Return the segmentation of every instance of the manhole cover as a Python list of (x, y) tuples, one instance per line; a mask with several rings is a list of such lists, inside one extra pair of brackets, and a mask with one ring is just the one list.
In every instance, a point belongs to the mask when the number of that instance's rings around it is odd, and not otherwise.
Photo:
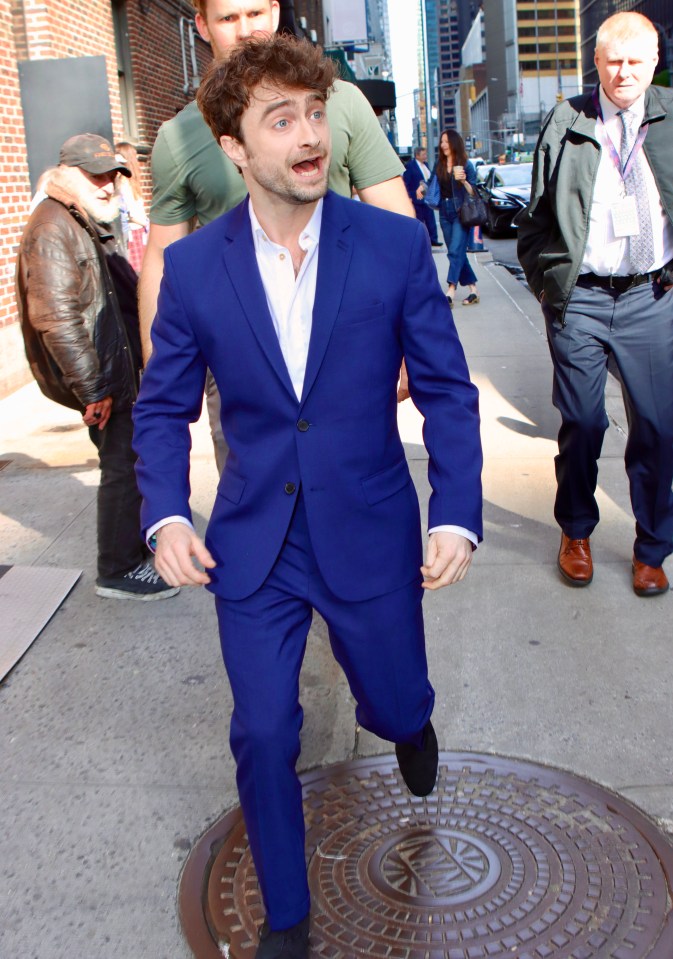
[[(642, 813), (609, 791), (565, 772), (524, 762), (484, 755), (441, 753), (438, 789), (424, 801), (409, 796), (392, 756), (374, 757), (310, 772), (302, 776), (307, 832), (307, 858), (312, 897), (311, 956), (338, 959), (368, 956), (390, 959), (642, 959), (672, 959), (673, 945), (670, 892), (673, 873), (673, 846)], [(188, 859), (181, 884), (180, 905), (183, 928), (197, 959), (226, 956), (238, 959), (254, 957), (258, 927), (265, 917), (239, 809), (226, 815), (203, 837)]]

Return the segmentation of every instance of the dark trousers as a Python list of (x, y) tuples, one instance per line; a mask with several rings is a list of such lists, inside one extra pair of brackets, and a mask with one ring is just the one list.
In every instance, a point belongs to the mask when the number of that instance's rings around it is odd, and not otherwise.
[(446, 246), (449, 265), (447, 284), (455, 286), (461, 285), (466, 286), (477, 284), (477, 279), (467, 257), (467, 246), (470, 229), (463, 226), (460, 221), (459, 214), (455, 209), (452, 201), (442, 200), (439, 211), (439, 218)]
[(434, 210), (424, 202), (412, 201), (417, 219), (424, 223), (428, 231), (432, 243), (438, 243), (438, 236), (437, 225)]
[(141, 563), (148, 555), (140, 535), (140, 506), (141, 500), (136, 483), (135, 468), (136, 457), (131, 445), (133, 432), (131, 409), (113, 413), (103, 431), (94, 426), (89, 429), (90, 438), (98, 450), (101, 473), (97, 504), (98, 560), (98, 578), (118, 577)]
[(657, 568), (673, 549), (673, 290), (665, 294), (658, 283), (645, 284), (620, 294), (602, 287), (583, 285), (581, 278), (570, 299), (563, 327), (553, 310), (543, 305), (554, 372), (553, 402), (562, 415), (556, 470), (558, 488), (554, 516), (564, 532), (572, 538), (588, 538), (598, 522), (599, 512), (595, 496), (602, 441), (608, 425), (604, 399), (608, 363), (614, 363), (622, 386), (628, 425), (625, 464), (630, 484), (631, 503), (636, 521), (635, 558)]
[(294, 767), (299, 756), (303, 714), (299, 699), (299, 676), (314, 608), (326, 619), (333, 654), (344, 671), (357, 704), (356, 719), (365, 728), (385, 740), (420, 743), (422, 731), (431, 714), (435, 696), (428, 679), (419, 580), (400, 590), (365, 602), (344, 602), (331, 593), (320, 574), (311, 546), (303, 501), (300, 496), (284, 546), (268, 579), (255, 594), (239, 602), (216, 599), (223, 656), (234, 699), (230, 741), (237, 768), (237, 785), (255, 866), (271, 927), (282, 930), (300, 921), (310, 909), (304, 845), (305, 836), (301, 787)]

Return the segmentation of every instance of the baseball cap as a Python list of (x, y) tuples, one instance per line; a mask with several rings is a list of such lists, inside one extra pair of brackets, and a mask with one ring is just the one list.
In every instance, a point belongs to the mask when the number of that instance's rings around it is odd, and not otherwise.
[(128, 177), (132, 175), (130, 170), (119, 160), (111, 144), (99, 135), (87, 133), (70, 137), (60, 148), (59, 163), (65, 166), (78, 167), (93, 175), (98, 175), (110, 172), (117, 171)]

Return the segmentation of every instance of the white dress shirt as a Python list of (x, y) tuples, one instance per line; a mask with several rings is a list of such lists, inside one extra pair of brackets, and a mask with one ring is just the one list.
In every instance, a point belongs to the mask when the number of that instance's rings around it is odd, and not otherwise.
[[(589, 234), (580, 273), (592, 273), (603, 276), (612, 274), (627, 275), (639, 272), (632, 268), (628, 254), (628, 237), (615, 237), (612, 223), (611, 206), (625, 195), (624, 182), (610, 149), (610, 140), (619, 157), (622, 134), (622, 121), (618, 115), (620, 108), (611, 101), (599, 86), (599, 97), (603, 118), (596, 121), (595, 136), (601, 147), (601, 155), (595, 182), (590, 215)], [(643, 149), (640, 154), (643, 160), (641, 168), (646, 182), (654, 240), (654, 259), (647, 272), (661, 268), (673, 258), (673, 229), (663, 208), (655, 180)], [(628, 108), (642, 123), (645, 98), (644, 94)]]
[[(312, 319), (317, 277), (319, 244), (322, 219), (323, 200), (319, 199), (314, 212), (299, 238), (299, 244), (305, 255), (296, 278), (290, 250), (269, 239), (258, 220), (250, 201), (248, 205), (257, 264), (264, 288), (271, 317), (297, 399), (301, 400), (312, 327)], [(479, 540), (474, 532), (455, 526), (438, 526), (428, 532), (442, 531), (458, 533), (466, 538), (476, 547)], [(193, 528), (187, 517), (171, 516), (159, 521), (147, 530), (147, 541), (159, 528), (173, 522), (180, 522)]]
[(424, 181), (427, 183), (431, 176), (431, 172), (428, 166), (417, 158), (415, 158), (415, 162), (416, 162), (421, 172)]
[(312, 325), (312, 316), (316, 288), (319, 240), (322, 218), (323, 200), (320, 199), (308, 223), (300, 235), (298, 243), (305, 255), (296, 278), (291, 254), (288, 249), (277, 244), (268, 237), (257, 219), (250, 201), (249, 210), (257, 262), (273, 323), (289, 375), (298, 400), (301, 400)]

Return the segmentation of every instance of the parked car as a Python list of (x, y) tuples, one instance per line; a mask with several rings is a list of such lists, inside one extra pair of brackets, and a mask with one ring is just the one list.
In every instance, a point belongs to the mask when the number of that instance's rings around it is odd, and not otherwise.
[(483, 184), (491, 170), (494, 168), (495, 164), (483, 162), (476, 169), (476, 180), (478, 189)]
[(515, 215), (527, 206), (530, 198), (532, 171), (532, 163), (516, 163), (512, 164), (500, 164), (492, 167), (483, 181), (476, 186), (487, 206), (488, 218), (486, 229), (492, 237), (517, 227), (513, 222)]

